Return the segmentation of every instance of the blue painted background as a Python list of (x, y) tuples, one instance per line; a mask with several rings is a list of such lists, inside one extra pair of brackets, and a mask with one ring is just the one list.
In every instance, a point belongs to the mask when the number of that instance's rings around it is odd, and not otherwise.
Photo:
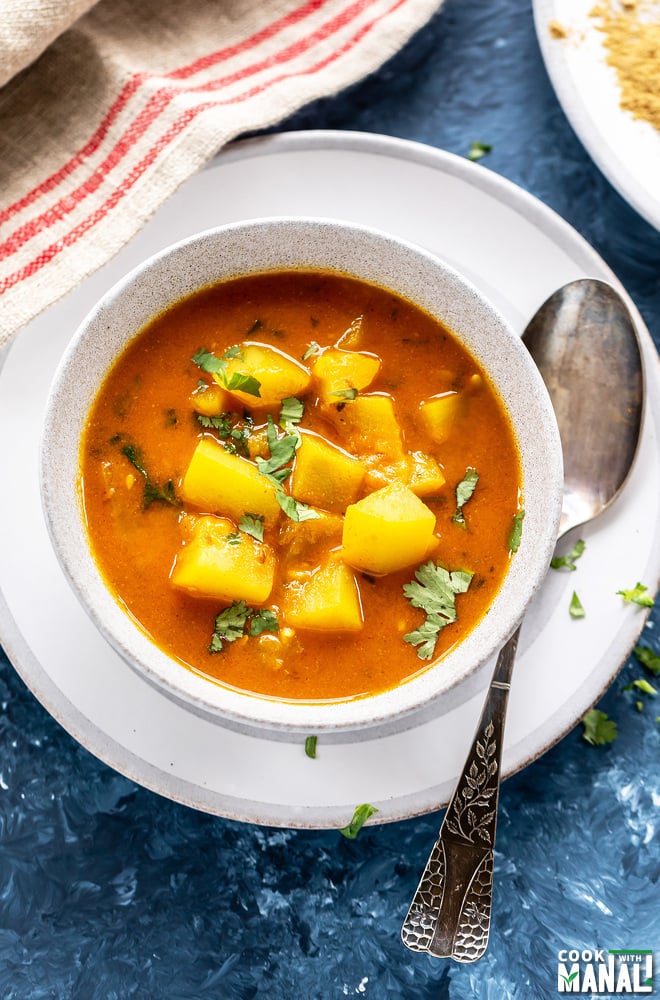
[[(497, 889), (490, 948), (474, 968), (409, 954), (399, 943), (400, 925), (442, 815), (364, 830), (354, 843), (333, 832), (295, 832), (259, 828), (213, 818), (160, 798), (111, 771), (78, 745), (39, 706), (0, 655), (0, 997), (4, 1000), (215, 1000), (364, 998), (427, 1000), (529, 1000), (555, 996), (558, 948), (660, 948), (660, 697), (647, 699), (640, 713), (624, 686), (643, 671), (630, 661), (600, 704), (619, 724), (619, 737), (610, 747), (588, 747), (577, 728), (539, 761), (504, 784), (495, 871)], [(536, 40), (529, 0), (448, 0), (437, 16), (380, 72), (336, 98), (318, 102), (281, 125), (282, 129), (328, 128), (365, 130), (418, 140), (465, 156), (473, 139), (493, 144), (486, 166), (516, 182), (554, 208), (594, 246), (623, 281), (660, 345), (660, 235), (634, 213), (596, 170), (572, 132), (548, 82)], [(642, 639), (660, 653), (659, 612), (653, 612)]]

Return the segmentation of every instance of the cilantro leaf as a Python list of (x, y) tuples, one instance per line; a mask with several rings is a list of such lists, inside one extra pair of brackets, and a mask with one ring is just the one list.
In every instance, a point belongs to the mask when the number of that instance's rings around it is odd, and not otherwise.
[(417, 656), (422, 659), (431, 659), (434, 653), (438, 635), (442, 628), (455, 621), (457, 616), (455, 598), (457, 594), (467, 592), (474, 574), (463, 570), (449, 571), (440, 564), (430, 561), (418, 568), (415, 575), (416, 580), (404, 585), (403, 591), (413, 607), (420, 608), (426, 612), (426, 619), (423, 624), (403, 637), (404, 641), (418, 647)]
[(227, 365), (226, 360), (218, 357), (214, 353), (201, 348), (192, 358), (192, 362), (209, 374), (219, 374), (225, 372)]
[(660, 655), (653, 652), (653, 650), (646, 646), (639, 644), (634, 647), (633, 652), (636, 657), (642, 665), (654, 675), (660, 676)]
[(275, 612), (269, 609), (260, 609), (258, 612), (254, 613), (250, 620), (249, 629), (249, 636), (260, 636), (263, 632), (270, 632), (274, 633), (279, 631), (279, 623)]
[(587, 544), (580, 538), (571, 550), (563, 556), (556, 556), (552, 558), (550, 565), (552, 569), (566, 569), (572, 571), (576, 570), (576, 561), (581, 557), (585, 550)]
[(350, 822), (347, 826), (340, 829), (339, 832), (348, 839), (355, 839), (366, 821), (373, 815), (378, 812), (378, 809), (368, 803), (364, 803), (357, 806)]
[(304, 746), (305, 750), (305, 753), (309, 758), (314, 759), (316, 758), (317, 736), (314, 735), (306, 737)]
[(605, 745), (611, 742), (617, 737), (618, 731), (616, 722), (610, 720), (607, 714), (597, 709), (591, 709), (585, 715), (582, 720), (583, 730), (583, 739), (592, 745)]
[(258, 397), (260, 396), (260, 382), (251, 374), (235, 372), (228, 379), (226, 373), (228, 360), (243, 360), (241, 346), (237, 345), (228, 349), (220, 359), (212, 352), (202, 349), (193, 356), (192, 361), (207, 373), (220, 377), (225, 387), (230, 391), (239, 390)]
[(465, 517), (462, 509), (465, 503), (471, 498), (473, 494), (479, 479), (479, 475), (474, 468), (468, 466), (464, 477), (457, 486), (455, 491), (456, 501), (456, 510), (452, 517), (452, 521), (465, 526)]
[(267, 439), (270, 452), (270, 458), (266, 460), (259, 456), (255, 457), (259, 472), (265, 476), (279, 488), (291, 472), (291, 469), (286, 466), (291, 462), (300, 443), (300, 437), (297, 432), (279, 438), (272, 416), (268, 414)]
[(247, 620), (253, 614), (253, 609), (248, 607), (245, 600), (233, 601), (231, 606), (225, 609), (216, 616), (214, 631), (209, 648), (210, 652), (215, 653), (220, 652), (224, 648), (223, 643), (230, 643), (242, 637)]
[(295, 397), (287, 397), (281, 401), (280, 421), (280, 426), (290, 434), (294, 431), (294, 425), (298, 424), (302, 419), (304, 411), (304, 403)]
[(654, 696), (658, 694), (658, 691), (650, 683), (650, 682), (643, 678), (640, 678), (633, 681), (632, 684), (637, 688), (650, 696)]
[(240, 519), (238, 525), (239, 529), (252, 537), (261, 543), (264, 539), (264, 516), (257, 514), (246, 513)]
[(256, 397), (260, 397), (260, 391), (261, 383), (254, 376), (245, 373), (233, 372), (228, 379), (224, 376), (225, 387), (230, 391), (236, 390), (245, 392)]
[(618, 595), (622, 596), (624, 603), (633, 603), (639, 606), (646, 607), (654, 607), (654, 600), (651, 596), (646, 586), (639, 582), (634, 586), (636, 587), (627, 590), (625, 589), (617, 591)]
[(276, 501), (287, 517), (296, 522), (303, 522), (309, 520), (321, 518), (319, 512), (310, 506), (295, 499), (280, 489), (275, 494)]
[(351, 388), (347, 388), (338, 390), (332, 392), (331, 395), (340, 397), (347, 400), (354, 400), (358, 395), (358, 390), (352, 386)]
[(228, 544), (232, 545), (236, 545), (241, 544), (242, 539), (239, 531), (229, 533), (226, 537)]
[(572, 619), (580, 619), (586, 617), (586, 612), (576, 592), (574, 590), (569, 606), (569, 614)]
[(480, 159), (492, 150), (492, 145), (478, 141), (473, 141), (470, 145), (467, 156), (470, 161), (477, 161)]
[(518, 551), (520, 545), (522, 534), (522, 524), (525, 514), (524, 509), (519, 511), (514, 515), (511, 529), (508, 541), (508, 547), (510, 552), (514, 553)]
[(176, 507), (180, 506), (180, 502), (176, 495), (173, 481), (170, 479), (162, 486), (155, 482), (150, 476), (145, 467), (140, 450), (134, 445), (129, 443), (122, 447), (122, 453), (145, 480), (143, 496), (143, 510), (147, 510), (151, 503), (158, 501), (164, 502)]

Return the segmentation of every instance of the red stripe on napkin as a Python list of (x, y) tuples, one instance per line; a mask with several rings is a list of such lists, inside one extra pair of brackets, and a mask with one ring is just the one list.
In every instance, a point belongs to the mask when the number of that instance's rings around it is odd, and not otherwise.
[[(224, 105), (239, 103), (265, 91), (275, 84), (292, 77), (314, 74), (350, 51), (384, 17), (403, 6), (408, 0), (397, 0), (387, 10), (361, 27), (355, 34), (336, 50), (315, 64), (302, 70), (272, 78), (230, 99), (205, 102), (185, 111), (152, 146), (147, 154), (129, 173), (106, 201), (64, 236), (48, 246), (29, 263), (0, 282), (0, 295), (21, 281), (32, 276), (66, 248), (72, 245), (106, 216), (127, 193), (166, 147), (202, 112)], [(342, 21), (341, 26), (345, 26), (346, 19), (337, 18)]]

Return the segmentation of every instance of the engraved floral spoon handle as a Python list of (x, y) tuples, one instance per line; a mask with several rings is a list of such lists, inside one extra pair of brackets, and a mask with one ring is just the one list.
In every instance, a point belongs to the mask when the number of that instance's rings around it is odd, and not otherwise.
[(499, 774), (508, 696), (520, 629), (520, 625), (500, 652), (472, 745), (444, 818), (438, 837), (422, 875), (402, 928), (402, 942), (411, 950), (428, 952), (437, 957), (451, 957), (460, 962), (477, 961), (486, 950), (490, 925), (493, 867), (499, 785)]

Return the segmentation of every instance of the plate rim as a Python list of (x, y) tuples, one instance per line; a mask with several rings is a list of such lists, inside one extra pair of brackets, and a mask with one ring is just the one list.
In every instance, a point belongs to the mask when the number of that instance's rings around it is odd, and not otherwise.
[[(78, 743), (106, 764), (142, 786), (182, 804), (229, 819), (266, 825), (305, 829), (337, 828), (337, 806), (312, 806), (305, 812), (289, 805), (253, 802), (216, 791), (210, 793), (200, 785), (166, 772), (108, 736), (62, 693), (35, 657), (12, 618), (0, 586), (0, 640), (11, 663), (40, 703)], [(645, 366), (652, 367), (655, 380), (660, 380), (660, 364), (652, 338), (624, 287), (591, 245), (551, 208), (504, 177), (446, 151), (416, 141), (353, 131), (314, 130), (282, 133), (241, 140), (226, 148), (204, 169), (221, 167), (223, 161), (300, 149), (364, 151), (427, 164), (438, 170), (470, 177), (470, 182), (503, 202), (552, 239), (570, 256), (577, 246), (599, 273), (621, 290), (635, 316), (643, 347)], [(388, 801), (389, 810), (372, 817), (371, 823), (393, 822), (428, 813), (442, 807), (449, 796), (437, 799), (438, 785), (396, 797), (397, 809)], [(611, 685), (645, 624), (647, 613), (635, 617), (635, 627), (618, 634), (619, 642), (614, 664), (596, 691), (589, 690), (590, 704), (594, 704)], [(533, 752), (503, 770), (504, 778), (518, 772), (557, 743), (578, 723), (574, 717)], [(656, 557), (660, 562), (660, 542), (656, 541)], [(0, 355), (0, 368), (7, 354)]]

